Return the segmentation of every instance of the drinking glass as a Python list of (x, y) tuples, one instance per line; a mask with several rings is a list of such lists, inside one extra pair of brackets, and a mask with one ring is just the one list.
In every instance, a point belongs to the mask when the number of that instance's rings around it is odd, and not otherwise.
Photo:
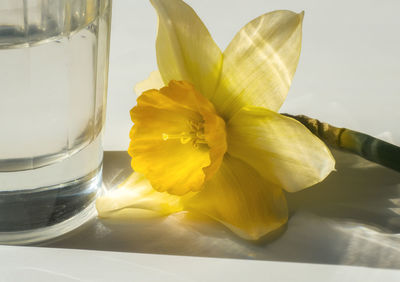
[(111, 0), (0, 0), (0, 243), (13, 244), (26, 244), (51, 238), (76, 228), (94, 214), (94, 201), (100, 190), (103, 152), (102, 147), (102, 131), (105, 120), (111, 11)]

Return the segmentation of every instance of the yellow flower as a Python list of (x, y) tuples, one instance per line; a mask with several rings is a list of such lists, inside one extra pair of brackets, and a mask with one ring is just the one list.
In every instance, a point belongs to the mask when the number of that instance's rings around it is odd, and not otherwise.
[(287, 94), (300, 56), (303, 13), (297, 14), (290, 11), (276, 11), (260, 16), (241, 29), (222, 54), (202, 22), (191, 8), (180, 0), (150, 0), (158, 13), (158, 30), (156, 48), (159, 71), (152, 74), (148, 80), (136, 88), (142, 93), (131, 113), (134, 124), (130, 134), (131, 142), (128, 151), (132, 157), (132, 166), (136, 172), (122, 186), (128, 193), (103, 197), (96, 202), (100, 217), (109, 217), (123, 213), (133, 217), (144, 210), (164, 215), (183, 210), (195, 210), (219, 221), (243, 238), (256, 239), (280, 227), (287, 221), (288, 215), (284, 191), (295, 192), (322, 181), (334, 168), (334, 159), (326, 146), (300, 123), (277, 113)]

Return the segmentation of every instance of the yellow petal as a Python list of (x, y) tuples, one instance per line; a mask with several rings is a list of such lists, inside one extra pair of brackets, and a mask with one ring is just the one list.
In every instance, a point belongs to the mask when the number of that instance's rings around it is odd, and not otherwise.
[(161, 77), (161, 73), (157, 70), (150, 73), (149, 77), (143, 81), (136, 84), (134, 89), (137, 96), (137, 97), (141, 95), (144, 92), (148, 90), (155, 89), (159, 89), (165, 86), (165, 85)]
[(150, 0), (158, 13), (158, 30), (156, 44), (157, 60), (159, 69), (165, 84), (172, 80), (179, 80), (191, 82), (195, 87), (199, 91), (206, 97), (214, 92), (220, 72), (222, 61), (222, 54), (220, 50), (213, 40), (207, 29), (192, 8), (180, 0)]
[(200, 190), (205, 180), (215, 173), (226, 150), (225, 122), (217, 116), (213, 105), (189, 84), (185, 82), (171, 81), (169, 85), (159, 90), (150, 90), (143, 93), (137, 100), (137, 106), (131, 110), (131, 115), (134, 125), (130, 133), (131, 143), (128, 151), (132, 158), (132, 166), (135, 171), (143, 173), (155, 189), (161, 192), (166, 191), (173, 194), (182, 195), (191, 191), (196, 191)]
[(290, 192), (295, 192), (304, 188), (308, 187), (321, 181), (334, 169), (335, 162), (327, 146), (298, 121), (273, 112), (264, 108), (250, 107), (246, 107), (233, 116), (227, 125), (228, 147), (228, 153), (235, 157), (239, 158), (253, 167), (266, 179)]
[(287, 209), (286, 200), (281, 189), (267, 182), (252, 168), (245, 163), (228, 155), (226, 155), (218, 172), (212, 179), (205, 183), (205, 188), (193, 197), (183, 200), (185, 209), (194, 210), (204, 214), (219, 221), (229, 228), (239, 236), (246, 239), (255, 240), (278, 228), (287, 221)]
[(165, 192), (158, 192), (154, 190), (148, 181), (140, 174), (135, 172), (123, 183), (116, 189), (111, 191), (105, 195), (96, 200), (96, 206), (99, 217), (105, 218), (116, 217), (122, 217), (139, 218), (151, 216), (160, 216), (182, 211), (183, 207), (180, 202), (180, 197), (169, 194)]
[(224, 53), (224, 60), (220, 83), (216, 92), (210, 99), (222, 116), (227, 119), (244, 106), (249, 105), (264, 107), (276, 111), (280, 108), (286, 97), (299, 60), (301, 46), (303, 13), (297, 14), (290, 11), (275, 11), (259, 17), (247, 24), (234, 38)]

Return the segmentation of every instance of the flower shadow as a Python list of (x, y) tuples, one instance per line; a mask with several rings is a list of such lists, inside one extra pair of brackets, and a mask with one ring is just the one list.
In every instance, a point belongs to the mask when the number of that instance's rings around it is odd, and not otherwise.
[[(400, 200), (400, 174), (346, 153), (334, 151), (337, 162), (337, 172), (333, 173), (323, 182), (301, 192), (287, 195), (290, 212), (290, 216), (288, 224), (270, 236), (257, 242), (250, 242), (240, 239), (219, 223), (198, 215), (184, 212), (162, 218), (134, 219), (99, 219), (95, 218), (80, 228), (52, 241), (43, 243), (42, 246), (162, 254), (210, 257), (251, 259), (275, 261), (363, 266), (400, 269)], [(104, 162), (104, 183), (109, 188), (114, 187), (131, 174), (130, 157), (124, 152), (106, 152)]]
[(299, 211), (312, 213), (319, 216), (359, 222), (361, 224), (373, 226), (383, 232), (392, 233), (400, 233), (400, 173), (391, 170), (375, 164), (356, 156), (338, 151), (333, 151), (337, 160), (337, 171), (332, 173), (325, 181), (310, 188), (297, 193), (287, 194), (288, 203), (292, 215)]

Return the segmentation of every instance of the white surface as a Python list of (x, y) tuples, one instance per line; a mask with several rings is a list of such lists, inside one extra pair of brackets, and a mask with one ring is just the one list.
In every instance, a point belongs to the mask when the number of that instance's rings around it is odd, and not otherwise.
[(86, 281), (166, 281), (176, 282), (225, 281), (236, 282), (249, 281), (307, 281), (311, 282), (330, 281), (350, 282), (357, 281), (382, 281), (388, 282), (400, 280), (400, 271), (394, 270), (375, 269), (360, 267), (350, 267), (292, 263), (280, 263), (276, 262), (186, 257), (91, 251), (41, 248), (29, 247), (18, 247), (0, 246), (0, 281), (6, 282), (17, 281), (21, 282)]
[[(337, 172), (333, 173), (323, 182), (303, 191), (287, 195), (290, 216), (287, 226), (274, 235), (257, 243), (241, 240), (221, 224), (210, 219), (188, 213), (180, 213), (166, 217), (142, 220), (128, 219), (93, 219), (78, 229), (53, 240), (40, 244), (45, 247), (113, 251), (150, 254), (180, 255), (182, 260), (190, 259), (188, 256), (239, 259), (238, 264), (246, 265), (253, 260), (274, 262), (273, 268), (285, 267), (288, 262), (302, 265), (312, 263), (317, 265), (324, 264), (340, 266), (350, 278), (357, 274), (361, 278), (353, 281), (364, 281), (361, 277), (369, 279), (370, 272), (358, 272), (359, 267), (400, 270), (400, 174), (372, 163), (350, 154), (333, 151), (337, 164)], [(121, 182), (131, 173), (130, 158), (126, 152), (106, 152), (104, 163), (104, 185), (109, 189)], [(330, 267), (316, 269), (318, 275), (326, 275), (324, 280), (338, 278)], [(263, 279), (264, 273), (255, 271), (247, 275), (251, 280)], [(171, 264), (179, 264), (171, 267), (181, 267), (179, 260), (170, 260)], [(297, 269), (290, 269), (289, 275), (297, 276)], [(109, 265), (109, 271), (113, 271), (114, 266)], [(300, 266), (299, 280), (303, 273)], [(214, 275), (206, 271), (205, 275)], [(268, 262), (265, 267), (269, 270)]]
[[(0, 281), (240, 281), (400, 281), (400, 272), (395, 270), (338, 265), (334, 264), (375, 265), (379, 267), (399, 268), (398, 228), (399, 224), (399, 182), (397, 176), (378, 169), (359, 166), (360, 169), (338, 171), (337, 176), (321, 184), (318, 189), (312, 189), (292, 198), (293, 215), (289, 221), (288, 229), (284, 235), (272, 243), (261, 247), (245, 245), (225, 236), (227, 231), (213, 231), (199, 237), (194, 229), (188, 226), (187, 231), (164, 229), (163, 224), (150, 227), (163, 232), (149, 236), (140, 224), (119, 226), (115, 229), (97, 223), (90, 238), (84, 231), (76, 236), (75, 245), (101, 247), (105, 249), (128, 248), (133, 252), (154, 250), (157, 243), (160, 251), (191, 252), (179, 248), (182, 241), (188, 246), (197, 247), (199, 253), (216, 255), (217, 246), (237, 246), (224, 251), (253, 257), (258, 255), (272, 261), (218, 259), (140, 254), (9, 247), (0, 247)], [(379, 1), (257, 0), (189, 0), (191, 4), (205, 22), (222, 50), (244, 24), (262, 13), (277, 9), (305, 10), (303, 48), (299, 66), (288, 98), (282, 111), (307, 114), (338, 126), (343, 126), (381, 136), (400, 145), (400, 132), (396, 123), (400, 117), (398, 109), (400, 102), (400, 34), (399, 1)], [(131, 125), (129, 111), (135, 104), (134, 85), (148, 76), (156, 67), (155, 51), (156, 15), (148, 1), (130, 1), (114, 0), (107, 119), (105, 142), (105, 150), (125, 150), (129, 142), (128, 136)], [(294, 261), (310, 261), (319, 263), (324, 259), (332, 265), (280, 262), (272, 260)], [(189, 240), (188, 233), (204, 239), (203, 244)], [(377, 200), (374, 193), (380, 184), (385, 192)], [(171, 242), (159, 240), (160, 236), (176, 239), (174, 247)], [(74, 246), (74, 242), (68, 241), (66, 247)], [(220, 232), (224, 237), (218, 238)]]
[[(188, 0), (187, 2), (194, 8), (205, 23), (222, 50), (226, 47), (237, 31), (249, 21), (263, 13), (278, 9), (288, 9), (298, 12), (305, 10), (302, 52), (299, 65), (287, 100), (283, 107), (282, 112), (307, 114), (338, 126), (344, 126), (378, 136), (396, 144), (400, 144), (400, 131), (396, 122), (400, 119), (400, 86), (398, 82), (400, 78), (400, 18), (398, 14), (400, 7), (400, 1), (392, 0), (378, 1), (374, 0), (358, 1), (339, 0), (335, 1), (305, 0)], [(113, 8), (108, 105), (105, 144), (105, 150), (126, 150), (129, 142), (129, 132), (131, 125), (129, 111), (135, 104), (134, 85), (148, 76), (150, 72), (156, 69), (155, 45), (156, 27), (156, 15), (148, 0), (128, 1), (115, 0)]]

